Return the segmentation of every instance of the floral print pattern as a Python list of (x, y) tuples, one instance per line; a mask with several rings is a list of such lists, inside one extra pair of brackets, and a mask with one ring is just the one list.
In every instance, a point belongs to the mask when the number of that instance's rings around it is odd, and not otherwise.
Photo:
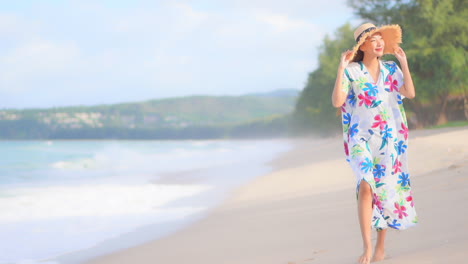
[(369, 184), (373, 193), (373, 215), (371, 224), (373, 228), (380, 230), (390, 227), (396, 229), (405, 229), (414, 225), (419, 221), (415, 209), (407, 163), (408, 137), (409, 131), (403, 104), (404, 95), (400, 94), (400, 89), (403, 84), (403, 75), (397, 64), (392, 61), (381, 61), (378, 81), (374, 81), (362, 62), (353, 62), (348, 65), (343, 76), (343, 91), (347, 92), (347, 99), (341, 108), (342, 116), (344, 147), (346, 158), (357, 178), (356, 199), (358, 198), (360, 184), (363, 180)]

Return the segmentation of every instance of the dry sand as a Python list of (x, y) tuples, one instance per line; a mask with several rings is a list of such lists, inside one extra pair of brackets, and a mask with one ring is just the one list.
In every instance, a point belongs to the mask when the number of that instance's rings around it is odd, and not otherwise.
[[(208, 216), (174, 234), (149, 243), (92, 260), (89, 264), (117, 263), (122, 264), (164, 263), (175, 264), (273, 264), (332, 263), (348, 264), (355, 263), (362, 250), (362, 245), (357, 214), (357, 203), (355, 199), (355, 177), (345, 160), (341, 139), (337, 137), (328, 139), (303, 139), (295, 141), (295, 148), (271, 163), (275, 172), (258, 178), (238, 189), (220, 206), (211, 211)], [(409, 162), (415, 205), (419, 218), (419, 225), (401, 232), (390, 228), (387, 237), (387, 259), (378, 263), (386, 264), (395, 263), (468, 263), (468, 151), (468, 127), (431, 130), (410, 131)], [(373, 243), (377, 233), (373, 230)]]

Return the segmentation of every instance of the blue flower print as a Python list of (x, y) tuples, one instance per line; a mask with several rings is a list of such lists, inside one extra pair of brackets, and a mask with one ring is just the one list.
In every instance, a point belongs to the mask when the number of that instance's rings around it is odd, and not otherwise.
[(396, 149), (398, 153), (398, 155), (400, 155), (404, 153), (405, 153), (406, 149), (407, 149), (407, 145), (403, 143), (405, 142), (402, 140), (400, 140), (396, 146)]
[(349, 104), (354, 107), (356, 104), (357, 100), (356, 96), (354, 92), (355, 91), (351, 89), (347, 98), (349, 100)]
[(390, 128), (389, 129), (388, 123), (382, 131), (381, 129), (381, 134), (383, 139), (386, 139), (393, 138), (392, 131), (394, 129)]
[(397, 69), (397, 65), (396, 62), (387, 62), (385, 63), (384, 64), (385, 68), (388, 70), (390, 75), (394, 75), (394, 73), (395, 73)]
[(359, 131), (360, 130), (356, 127), (358, 127), (358, 123), (357, 123), (353, 125), (352, 125), (350, 129), (349, 128), (349, 133), (351, 137), (355, 136)]
[(372, 161), (367, 157), (364, 159), (366, 160), (361, 163), (361, 170), (365, 171), (366, 173), (372, 170), (373, 166), (374, 166)]
[(376, 164), (373, 170), (373, 172), (374, 178), (378, 178), (379, 179), (384, 176), (385, 176), (385, 169), (386, 169), (385, 165)]
[(347, 113), (343, 115), (343, 124), (349, 124), (351, 120), (351, 114), (349, 113)]
[(378, 92), (377, 86), (370, 83), (365, 83), (366, 87), (367, 88), (363, 88), (363, 91), (368, 92), (368, 95), (372, 96), (376, 96)]
[(401, 100), (403, 100), (401, 95), (399, 94), (397, 94), (397, 102), (399, 105), (403, 104), (403, 101)]
[(411, 185), (410, 184), (409, 174), (408, 173), (404, 173), (402, 172), (400, 176), (399, 174), (399, 179), (400, 179), (397, 183), (401, 184), (401, 186)]
[(402, 225), (396, 221), (398, 220), (396, 219), (395, 218), (391, 224), (387, 224), (391, 227), (396, 229), (400, 229), (398, 228)]
[(383, 130), (381, 130), (382, 139), (382, 143), (379, 149), (380, 150), (381, 150), (387, 145), (388, 141), (389, 138), (393, 138), (392, 131), (393, 129), (388, 127), (388, 123)]

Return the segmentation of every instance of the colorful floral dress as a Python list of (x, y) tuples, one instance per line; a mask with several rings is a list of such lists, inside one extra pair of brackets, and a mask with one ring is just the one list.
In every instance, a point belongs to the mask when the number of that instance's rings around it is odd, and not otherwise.
[(408, 171), (407, 161), (408, 141), (408, 127), (402, 100), (404, 96), (398, 91), (403, 84), (403, 75), (397, 64), (392, 61), (380, 61), (380, 72), (377, 82), (374, 82), (371, 76), (362, 62), (353, 62), (348, 65), (343, 76), (343, 88), (348, 94), (346, 101), (341, 108), (342, 116), (344, 147), (347, 160), (357, 178), (356, 199), (358, 198), (360, 184), (363, 179), (371, 186), (373, 196), (373, 208), (372, 227), (378, 230), (390, 227), (396, 229), (405, 229), (414, 225), (418, 222), (411, 189), (410, 175)]

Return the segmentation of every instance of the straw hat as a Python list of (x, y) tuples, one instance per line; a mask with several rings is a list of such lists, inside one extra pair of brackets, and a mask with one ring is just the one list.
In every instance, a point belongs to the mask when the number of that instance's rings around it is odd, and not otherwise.
[(366, 38), (377, 32), (380, 32), (385, 43), (383, 54), (394, 54), (394, 49), (399, 46), (402, 42), (402, 31), (400, 25), (385, 25), (377, 28), (374, 24), (370, 23), (365, 23), (358, 27), (354, 32), (354, 36), (356, 43), (352, 50), (352, 61), (356, 61), (357, 57), (356, 56), (360, 46), (365, 42)]

